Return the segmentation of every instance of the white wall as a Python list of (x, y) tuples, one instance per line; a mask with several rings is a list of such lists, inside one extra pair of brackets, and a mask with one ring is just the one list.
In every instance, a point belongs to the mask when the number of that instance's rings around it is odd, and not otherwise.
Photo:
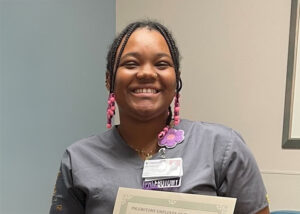
[(116, 0), (116, 28), (118, 32), (131, 21), (142, 18), (155, 18), (171, 28), (178, 43), (183, 57), (182, 66), (183, 89), (182, 96), (182, 110), (181, 115), (189, 119), (221, 123), (232, 127), (241, 133), (255, 156), (262, 172), (269, 194), (271, 209), (300, 209), (300, 150), (282, 150), (281, 146), (287, 61), (290, 11), (290, 0), (201, 0), (190, 0), (186, 1), (178, 0)]

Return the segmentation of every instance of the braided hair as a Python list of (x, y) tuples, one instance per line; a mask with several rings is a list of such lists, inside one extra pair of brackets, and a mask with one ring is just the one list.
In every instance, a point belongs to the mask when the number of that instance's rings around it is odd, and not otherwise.
[[(114, 93), (115, 79), (116, 75), (119, 65), (122, 54), (129, 39), (131, 35), (136, 29), (145, 28), (158, 31), (164, 38), (168, 46), (173, 61), (176, 78), (176, 94), (177, 100), (179, 97), (179, 93), (182, 87), (182, 81), (180, 77), (180, 55), (174, 39), (170, 31), (163, 25), (157, 22), (149, 20), (141, 21), (134, 22), (128, 25), (114, 40), (110, 47), (110, 49), (107, 55), (107, 74), (110, 78), (109, 87), (110, 93)], [(172, 119), (172, 113), (170, 105), (167, 111), (169, 111), (169, 115), (166, 122), (166, 125), (169, 125)], [(117, 56), (117, 51), (120, 46), (120, 50)]]

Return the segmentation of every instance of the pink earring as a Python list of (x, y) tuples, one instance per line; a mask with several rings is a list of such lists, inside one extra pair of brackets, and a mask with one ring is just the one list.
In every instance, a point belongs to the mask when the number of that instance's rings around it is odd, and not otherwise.
[(175, 97), (174, 106), (174, 124), (177, 125), (180, 123), (179, 110), (180, 112), (179, 97), (180, 97), (179, 93), (176, 93)]
[(115, 114), (115, 97), (114, 93), (110, 93), (108, 99), (107, 115), (107, 123), (106, 127), (109, 128), (113, 127), (112, 126), (111, 124), (113, 115)]

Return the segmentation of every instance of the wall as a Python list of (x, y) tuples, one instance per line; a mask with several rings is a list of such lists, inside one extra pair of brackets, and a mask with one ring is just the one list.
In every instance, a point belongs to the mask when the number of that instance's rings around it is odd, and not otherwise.
[(92, 134), (102, 132), (105, 128), (106, 97), (107, 93), (104, 86), (105, 78), (105, 59), (108, 46), (115, 34), (115, 1), (109, 0), (25, 0), (0, 0), (0, 7), (0, 66), (1, 71), (0, 84), (1, 103), (0, 108), (0, 180), (0, 214), (33, 214), (48, 213), (52, 194), (62, 154), (65, 148), (74, 141)]
[(282, 150), (281, 146), (287, 61), (290, 11), (290, 0), (263, 0), (242, 1), (228, 0), (224, 1), (214, 0), (191, 0), (187, 1), (177, 0), (153, 0), (149, 1), (131, 0), (116, 0), (116, 26), (117, 32), (131, 21), (147, 17), (157, 19), (171, 28), (178, 43), (183, 57), (182, 62), (182, 77), (183, 81), (182, 102), (182, 115), (188, 119), (216, 122), (228, 125), (239, 131), (243, 136), (256, 158), (262, 172), (269, 194), (271, 209), (300, 209), (300, 163), (300, 150)]

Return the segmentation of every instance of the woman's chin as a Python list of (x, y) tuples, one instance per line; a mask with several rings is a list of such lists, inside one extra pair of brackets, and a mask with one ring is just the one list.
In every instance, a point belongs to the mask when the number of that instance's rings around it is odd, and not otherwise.
[(152, 109), (148, 108), (142, 108), (140, 109), (136, 109), (133, 114), (135, 116), (133, 117), (139, 118), (139, 120), (143, 121), (147, 121), (161, 116), (162, 112)]

